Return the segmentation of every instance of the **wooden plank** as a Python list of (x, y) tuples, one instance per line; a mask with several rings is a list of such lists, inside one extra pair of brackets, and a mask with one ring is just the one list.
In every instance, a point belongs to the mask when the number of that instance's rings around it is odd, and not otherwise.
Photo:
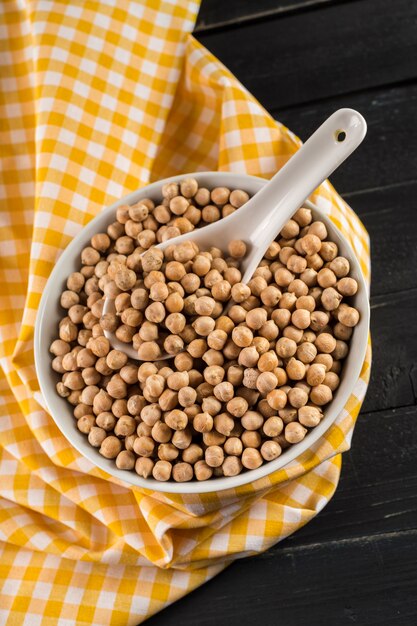
[(203, 0), (200, 8), (195, 31), (196, 33), (205, 32), (209, 30), (239, 25), (246, 22), (255, 20), (268, 19), (274, 16), (279, 16), (291, 12), (321, 8), (329, 4), (334, 4), (341, 0), (260, 0), (255, 3), (251, 0), (230, 0), (226, 3), (222, 0)]
[(417, 73), (415, 58), (417, 51), (417, 4), (404, 0), (363, 0), (359, 2), (334, 5), (321, 10), (275, 18), (257, 23), (250, 23), (229, 31), (200, 33), (198, 39), (227, 66), (260, 101), (268, 109), (282, 108), (296, 103), (307, 102), (363, 89), (415, 78)]
[(417, 400), (415, 374), (416, 370), (415, 359), (415, 347), (417, 343), (417, 324), (415, 323), (417, 306), (417, 289), (405, 291), (389, 296), (378, 296), (372, 300), (371, 313), (371, 330), (373, 346), (373, 359), (370, 388), (364, 404), (364, 411), (367, 412), (394, 408), (416, 404)]
[(331, 179), (337, 190), (342, 193), (350, 193), (365, 189), (376, 188), (417, 179), (417, 128), (415, 122), (415, 113), (417, 106), (417, 84), (408, 84), (391, 88), (384, 88), (353, 94), (347, 94), (319, 102), (297, 106), (286, 110), (272, 110), (273, 115), (304, 140), (334, 111), (342, 107), (354, 108), (363, 114), (368, 124), (368, 134), (361, 146), (335, 173)]
[(369, 232), (371, 240), (372, 270), (372, 288), (371, 292), (373, 296), (388, 295), (399, 291), (417, 288), (417, 247), (415, 243), (417, 239), (417, 182), (397, 186), (368, 191), (346, 196), (348, 202), (360, 217)]
[(231, 566), (217, 577), (177, 603), (148, 621), (149, 626), (167, 626), (179, 624), (183, 626), (213, 626), (221, 623), (230, 626), (251, 626), (255, 623), (271, 625), (280, 624), (287, 626), (342, 626), (356, 623), (365, 626), (380, 624), (388, 625), (415, 626), (417, 618), (417, 571), (415, 565), (417, 557), (417, 530), (346, 541), (337, 541), (300, 548), (284, 547), (272, 554), (268, 553), (263, 557), (248, 559)]

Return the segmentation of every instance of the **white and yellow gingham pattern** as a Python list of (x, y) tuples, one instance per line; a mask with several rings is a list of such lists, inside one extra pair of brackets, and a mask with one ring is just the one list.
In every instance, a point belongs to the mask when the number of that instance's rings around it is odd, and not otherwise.
[[(1, 68), (0, 77), (0, 297), (0, 389), (1, 395), (0, 452), (0, 623), (9, 626), (135, 625), (221, 571), (231, 560), (263, 551), (309, 521), (329, 501), (338, 483), (342, 452), (347, 449), (369, 378), (370, 349), (352, 397), (332, 428), (309, 451), (273, 475), (236, 490), (201, 496), (166, 495), (138, 489), (110, 478), (73, 450), (40, 404), (33, 356), (33, 329), (40, 296), (57, 257), (75, 234), (105, 206), (152, 180), (187, 171), (223, 169), (270, 177), (300, 146), (298, 138), (271, 117), (237, 80), (190, 35), (198, 8), (197, 2), (168, 0), (85, 2), (45, 0), (4, 0), (0, 5)], [(357, 218), (327, 182), (313, 195), (352, 243), (365, 273), (369, 277), (368, 235)]]

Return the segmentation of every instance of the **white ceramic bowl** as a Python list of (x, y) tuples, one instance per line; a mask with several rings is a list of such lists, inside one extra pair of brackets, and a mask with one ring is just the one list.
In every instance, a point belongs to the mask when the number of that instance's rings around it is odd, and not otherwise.
[(86, 437), (76, 427), (71, 405), (57, 394), (55, 388), (59, 376), (51, 368), (50, 344), (57, 335), (58, 324), (63, 313), (59, 303), (61, 292), (65, 289), (66, 279), (71, 272), (79, 270), (80, 254), (95, 233), (104, 231), (115, 219), (116, 208), (123, 204), (133, 204), (146, 197), (158, 199), (162, 196), (161, 187), (167, 182), (176, 182), (186, 177), (195, 177), (202, 186), (213, 188), (219, 186), (244, 189), (252, 196), (267, 182), (261, 178), (225, 172), (201, 172), (172, 177), (149, 185), (125, 197), (101, 212), (78, 234), (61, 255), (47, 282), (41, 301), (35, 325), (35, 362), (41, 391), (49, 412), (68, 441), (82, 454), (107, 473), (135, 486), (164, 492), (179, 493), (205, 493), (233, 488), (259, 479), (283, 467), (309, 448), (328, 430), (346, 403), (359, 376), (365, 356), (369, 326), (369, 305), (367, 289), (359, 264), (350, 245), (326, 215), (309, 202), (303, 204), (312, 209), (314, 217), (325, 222), (331, 240), (338, 244), (340, 253), (350, 260), (351, 276), (359, 282), (358, 292), (354, 298), (354, 305), (360, 311), (361, 319), (354, 331), (350, 344), (350, 351), (344, 367), (340, 385), (328, 407), (320, 424), (309, 432), (303, 441), (285, 450), (276, 460), (266, 463), (256, 470), (246, 471), (234, 477), (213, 478), (207, 481), (179, 483), (172, 481), (163, 482), (139, 477), (134, 471), (119, 470), (113, 461), (103, 457), (88, 442)]

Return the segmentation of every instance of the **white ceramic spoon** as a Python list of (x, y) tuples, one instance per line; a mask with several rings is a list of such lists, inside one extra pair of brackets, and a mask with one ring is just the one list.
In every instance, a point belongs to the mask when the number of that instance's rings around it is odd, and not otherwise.
[[(245, 241), (248, 251), (240, 266), (244, 284), (249, 281), (270, 244), (276, 237), (285, 224), (308, 197), (360, 144), (366, 135), (367, 124), (361, 114), (354, 110), (345, 108), (337, 111), (329, 117), (260, 191), (237, 211), (227, 217), (209, 225), (161, 243), (157, 247), (163, 250), (168, 246), (186, 241), (194, 241), (202, 251), (214, 246), (226, 251), (229, 241), (239, 239)], [(118, 340), (114, 333), (104, 331), (114, 349), (123, 350), (130, 358), (138, 360), (136, 351), (131, 344), (126, 344)], [(114, 301), (107, 298), (102, 313), (115, 312)], [(174, 356), (163, 354), (159, 360)]]

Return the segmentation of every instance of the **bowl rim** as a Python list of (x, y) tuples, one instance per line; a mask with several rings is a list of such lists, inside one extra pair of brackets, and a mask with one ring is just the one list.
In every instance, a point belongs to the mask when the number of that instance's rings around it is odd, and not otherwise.
[[(368, 288), (358, 260), (350, 244), (324, 211), (310, 201), (305, 201), (302, 205), (310, 208), (325, 220), (326, 226), (330, 226), (332, 240), (339, 239), (348, 253), (348, 257), (351, 264), (351, 272), (359, 283), (358, 298), (361, 302), (360, 306), (361, 318), (353, 336), (358, 346), (355, 361), (350, 367), (350, 385), (344, 384), (343, 393), (336, 393), (319, 425), (310, 431), (303, 440), (287, 449), (275, 460), (268, 462), (253, 470), (246, 471), (232, 477), (212, 478), (206, 481), (194, 481), (179, 483), (170, 480), (165, 482), (157, 481), (152, 478), (144, 479), (133, 471), (119, 470), (112, 459), (106, 459), (100, 455), (97, 449), (90, 446), (85, 436), (74, 427), (74, 418), (61, 417), (63, 402), (69, 408), (68, 403), (56, 393), (55, 386), (51, 384), (50, 352), (44, 347), (45, 323), (45, 312), (49, 304), (56, 306), (56, 300), (51, 300), (51, 294), (55, 286), (62, 284), (62, 268), (74, 261), (73, 251), (79, 247), (81, 241), (88, 241), (97, 230), (96, 223), (110, 217), (120, 205), (132, 203), (159, 192), (165, 183), (177, 182), (190, 177), (196, 178), (198, 182), (213, 180), (205, 183), (210, 186), (223, 184), (235, 188), (251, 188), (252, 195), (268, 182), (267, 179), (233, 172), (202, 171), (173, 176), (146, 185), (127, 195), (101, 211), (81, 229), (60, 255), (46, 283), (37, 312), (35, 324), (34, 343), (35, 366), (41, 393), (48, 412), (70, 445), (97, 467), (123, 483), (139, 488), (166, 493), (189, 494), (200, 494), (233, 489), (261, 479), (285, 467), (313, 446), (331, 426), (342, 411), (360, 375), (366, 353), (368, 339), (370, 315)], [(353, 359), (348, 357), (347, 364)]]

